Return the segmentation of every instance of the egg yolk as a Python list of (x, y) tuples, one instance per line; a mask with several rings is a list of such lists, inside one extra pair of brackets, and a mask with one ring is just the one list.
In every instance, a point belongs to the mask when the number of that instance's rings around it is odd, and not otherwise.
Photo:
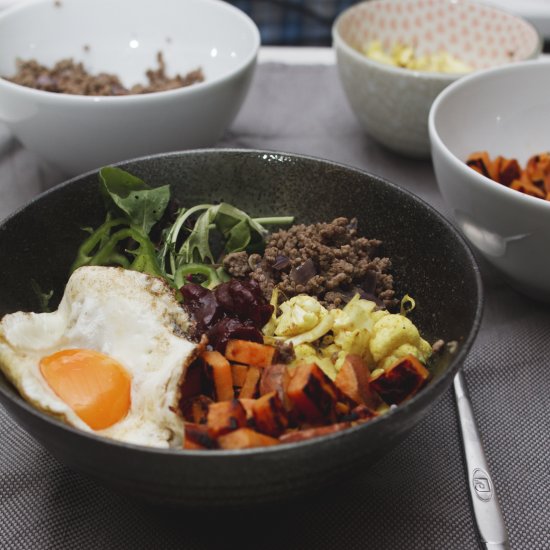
[(121, 364), (109, 356), (92, 350), (82, 349), (67, 349), (55, 353), (40, 360), (39, 366), (41, 372), (51, 389), (66, 403), (72, 408), (79, 418), (95, 431), (107, 428), (125, 417), (130, 407), (131, 399), (131, 377)]

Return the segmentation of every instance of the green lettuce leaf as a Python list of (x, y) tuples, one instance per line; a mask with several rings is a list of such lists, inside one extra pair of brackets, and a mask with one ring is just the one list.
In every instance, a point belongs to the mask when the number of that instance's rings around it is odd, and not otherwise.
[(100, 183), (102, 194), (111, 199), (112, 203), (118, 208), (119, 213), (123, 213), (131, 224), (139, 228), (147, 236), (151, 229), (161, 218), (168, 204), (170, 197), (170, 190), (168, 185), (155, 188), (150, 188), (140, 179), (116, 167), (105, 167), (100, 170)]

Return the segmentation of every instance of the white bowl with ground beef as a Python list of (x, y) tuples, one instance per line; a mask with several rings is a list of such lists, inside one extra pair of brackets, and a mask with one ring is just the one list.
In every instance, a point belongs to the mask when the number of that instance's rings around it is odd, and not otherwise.
[(72, 175), (135, 156), (214, 145), (235, 117), (248, 91), (260, 44), (259, 32), (252, 20), (241, 11), (220, 0), (161, 0), (154, 2), (94, 0), (35, 0), (10, 8), (0, 15), (0, 117), (24, 146), (67, 175)]

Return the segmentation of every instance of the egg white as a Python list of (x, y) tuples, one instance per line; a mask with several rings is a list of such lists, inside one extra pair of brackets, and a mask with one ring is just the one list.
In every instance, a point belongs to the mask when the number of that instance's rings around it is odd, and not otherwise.
[(144, 274), (119, 268), (91, 266), (77, 269), (69, 279), (57, 311), (50, 313), (36, 313), (18, 312), (4, 316), (0, 322), (0, 368), (25, 399), (41, 410), (85, 431), (93, 431), (52, 390), (40, 372), (39, 359), (61, 350), (78, 348), (95, 350), (110, 356), (122, 364), (131, 377), (131, 407), (125, 418), (105, 429), (93, 432), (107, 437), (131, 443), (159, 447), (181, 447), (183, 432), (183, 421), (176, 413), (179, 387), (187, 366), (200, 351), (200, 346), (188, 339), (189, 318), (175, 298), (174, 293), (163, 280)]

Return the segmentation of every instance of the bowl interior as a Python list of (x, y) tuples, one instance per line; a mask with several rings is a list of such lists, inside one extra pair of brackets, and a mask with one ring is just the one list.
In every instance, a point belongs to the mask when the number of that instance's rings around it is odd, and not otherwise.
[(183, 74), (199, 67), (203, 69), (206, 82), (228, 75), (247, 63), (255, 53), (259, 43), (258, 31), (254, 24), (243, 12), (220, 0), (160, 0), (153, 2), (136, 2), (132, 0), (119, 0), (115, 3), (108, 0), (64, 0), (59, 2), (36, 0), (10, 9), (0, 15), (0, 74), (4, 76), (14, 75), (16, 68), (16, 59), (34, 59), (49, 66), (62, 59), (71, 58), (82, 63), (90, 73), (108, 72), (117, 74), (125, 86), (146, 82), (145, 70), (158, 68), (157, 53), (162, 51), (168, 75)]
[(372, 0), (357, 5), (347, 10), (339, 20), (337, 30), (343, 40), (352, 48), (362, 51), (367, 43), (378, 39), (388, 51), (396, 43), (413, 46), (418, 55), (435, 54), (443, 50), (478, 69), (533, 57), (539, 51), (540, 41), (536, 30), (527, 22), (506, 12), (484, 5), (458, 0)]
[[(550, 97), (547, 92), (550, 82), (550, 62), (541, 62), (537, 61), (512, 65), (465, 78), (445, 91), (434, 105), (433, 120), (434, 129), (448, 150), (463, 163), (472, 152), (486, 150), (492, 158), (500, 155), (517, 159), (523, 167), (530, 156), (549, 150), (550, 144), (547, 121), (550, 116)], [(529, 82), (528, 87), (524, 83)]]
[[(374, 421), (331, 435), (304, 442), (242, 451), (167, 451), (122, 444), (74, 430), (42, 414), (24, 402), (0, 374), (0, 398), (16, 419), (60, 460), (114, 488), (149, 501), (177, 504), (207, 506), (272, 500), (320, 488), (360, 468), (365, 468), (395, 445), (425, 414), (450, 383), (477, 334), (481, 316), (482, 291), (479, 273), (472, 254), (456, 230), (433, 209), (408, 192), (377, 177), (338, 164), (295, 155), (259, 151), (201, 150), (143, 158), (120, 165), (153, 186), (168, 184), (183, 206), (208, 201), (227, 201), (254, 215), (294, 215), (297, 222), (329, 221), (338, 216), (358, 217), (360, 233), (383, 240), (383, 254), (392, 257), (397, 293), (401, 296), (407, 291), (417, 302), (412, 318), (428, 340), (457, 340), (457, 353), (440, 353), (433, 365), (434, 380), (417, 396)], [(106, 215), (98, 190), (97, 172), (91, 172), (48, 191), (0, 225), (0, 258), (11, 258), (3, 267), (0, 288), (0, 315), (17, 310), (38, 310), (38, 300), (31, 283), (35, 279), (43, 291), (53, 289), (56, 302), (61, 296), (76, 249), (86, 234), (81, 228), (99, 225)]]

